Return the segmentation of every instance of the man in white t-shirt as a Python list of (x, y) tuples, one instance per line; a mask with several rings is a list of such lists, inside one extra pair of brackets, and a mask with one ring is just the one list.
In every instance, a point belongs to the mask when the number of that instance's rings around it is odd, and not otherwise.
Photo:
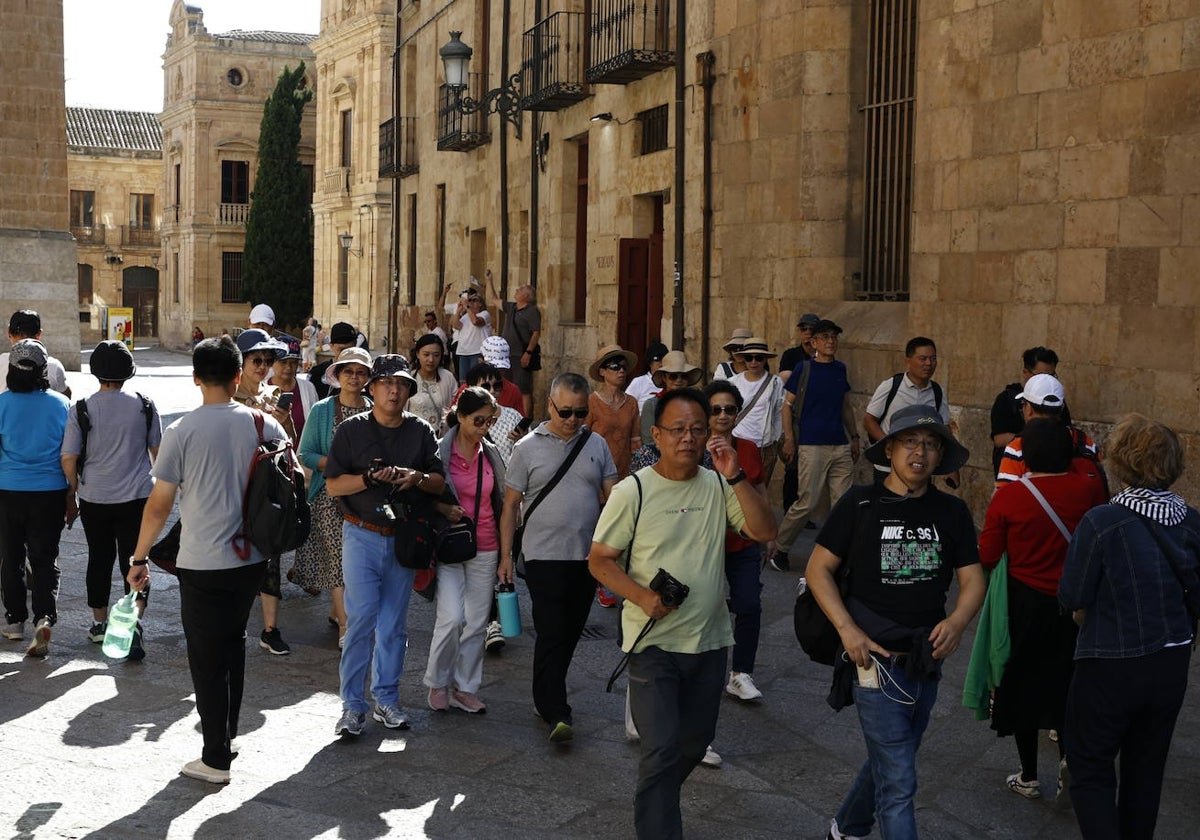
[[(11, 345), (27, 338), (41, 341), (42, 331), (40, 316), (36, 311), (25, 309), (12, 313), (8, 328), (8, 335)], [(47, 354), (47, 376), (51, 389), (60, 392), (69, 398), (72, 394), (65, 377), (65, 368), (59, 360)], [(2, 353), (0, 357), (0, 392), (7, 390), (7, 375), (9, 364), (9, 353)]]

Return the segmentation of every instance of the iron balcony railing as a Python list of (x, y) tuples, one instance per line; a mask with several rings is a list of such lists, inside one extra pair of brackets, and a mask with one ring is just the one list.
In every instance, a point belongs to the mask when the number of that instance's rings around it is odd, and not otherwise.
[(590, 83), (627, 84), (674, 65), (675, 55), (670, 46), (670, 0), (592, 0), (592, 19), (590, 27), (588, 64), (586, 78)]
[(89, 225), (85, 226), (71, 225), (70, 230), (72, 234), (79, 244), (88, 244), (101, 245), (105, 244), (105, 225)]
[(122, 245), (127, 246), (152, 246), (157, 247), (160, 243), (160, 235), (158, 229), (145, 228), (130, 226), (124, 226), (122, 229)]
[(380, 125), (379, 154), (379, 174), (381, 178), (396, 177), (405, 177), (418, 172), (416, 134), (416, 118), (412, 116), (389, 119)]
[(567, 107), (591, 95), (586, 79), (587, 19), (583, 12), (555, 12), (544, 19), (523, 34), (523, 48), (521, 96), (520, 106), (522, 110), (555, 111)]
[[(443, 84), (439, 90), (437, 148), (441, 151), (468, 151), (490, 142), (491, 136), (488, 126), (486, 112), (482, 110), (471, 114), (463, 114), (458, 107), (465, 92), (460, 88)], [(487, 89), (487, 73), (469, 73), (467, 91), (474, 100), (481, 101)]]

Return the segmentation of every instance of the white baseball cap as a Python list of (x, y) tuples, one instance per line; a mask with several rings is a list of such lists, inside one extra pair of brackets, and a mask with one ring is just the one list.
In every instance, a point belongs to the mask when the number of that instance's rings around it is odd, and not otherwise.
[(1051, 374), (1035, 374), (1025, 384), (1024, 389), (1016, 398), (1033, 404), (1053, 408), (1061, 408), (1065, 401), (1065, 394), (1061, 381)]
[(272, 308), (266, 304), (258, 304), (253, 307), (249, 316), (249, 322), (252, 324), (265, 323), (273, 326), (275, 323), (275, 314)]

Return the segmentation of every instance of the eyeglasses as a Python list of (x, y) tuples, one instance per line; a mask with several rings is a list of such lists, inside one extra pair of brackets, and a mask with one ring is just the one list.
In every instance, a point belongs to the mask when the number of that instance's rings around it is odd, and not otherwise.
[(250, 356), (245, 359), (245, 362), (250, 365), (259, 366), (269, 366), (273, 364), (275, 360), (274, 357), (254, 356)]
[(660, 427), (660, 425), (659, 429), (674, 439), (681, 439), (690, 433), (693, 438), (698, 439), (706, 437), (708, 433), (707, 427), (701, 426)]
[(340, 377), (344, 376), (349, 378), (364, 379), (369, 377), (369, 370), (361, 367), (353, 367), (347, 366), (339, 369), (337, 375)]
[(582, 420), (588, 416), (589, 412), (589, 408), (560, 408), (550, 399), (551, 405), (560, 419), (567, 419), (573, 416), (578, 419)]
[(756, 354), (746, 354), (741, 357), (746, 362), (759, 362), (757, 363), (765, 362), (768, 357), (764, 355)]
[(728, 405), (710, 405), (710, 414), (715, 417), (724, 414), (735, 417), (739, 410), (737, 406), (732, 404)]
[(622, 371), (626, 370), (628, 366), (626, 361), (622, 359), (618, 359), (607, 362), (601, 365), (601, 368), (612, 371)]
[(475, 428), (482, 428), (486, 426), (489, 426), (495, 423), (497, 418), (493, 415), (485, 416), (476, 415), (471, 418)]
[(908, 436), (897, 436), (895, 439), (905, 450), (914, 451), (920, 447), (936, 452), (941, 452), (944, 448), (944, 443), (940, 438), (934, 437)]

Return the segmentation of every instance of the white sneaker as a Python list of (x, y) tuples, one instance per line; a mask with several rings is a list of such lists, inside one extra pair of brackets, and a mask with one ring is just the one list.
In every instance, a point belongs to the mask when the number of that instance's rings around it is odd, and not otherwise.
[(26, 656), (37, 658), (45, 658), (48, 653), (49, 642), (52, 634), (51, 625), (49, 618), (43, 617), (36, 622), (34, 637), (26, 652)]
[(713, 768), (719, 768), (724, 763), (722, 758), (710, 745), (706, 747), (704, 756), (701, 760), (701, 764)]
[(190, 778), (214, 784), (228, 784), (231, 778), (229, 770), (221, 770), (208, 766), (201, 758), (184, 764), (180, 771), (180, 775)]
[(731, 672), (729, 680), (725, 688), (726, 693), (742, 701), (751, 701), (760, 699), (764, 696), (754, 683), (751, 674), (738, 672)]
[(16, 623), (7, 624), (0, 633), (6, 640), (20, 641), (24, 640), (24, 632), (25, 626), (24, 622), (14, 622)]
[(839, 830), (836, 819), (831, 820), (831, 826), (827, 836), (827, 840), (865, 840), (865, 838), (859, 836), (844, 834)]

